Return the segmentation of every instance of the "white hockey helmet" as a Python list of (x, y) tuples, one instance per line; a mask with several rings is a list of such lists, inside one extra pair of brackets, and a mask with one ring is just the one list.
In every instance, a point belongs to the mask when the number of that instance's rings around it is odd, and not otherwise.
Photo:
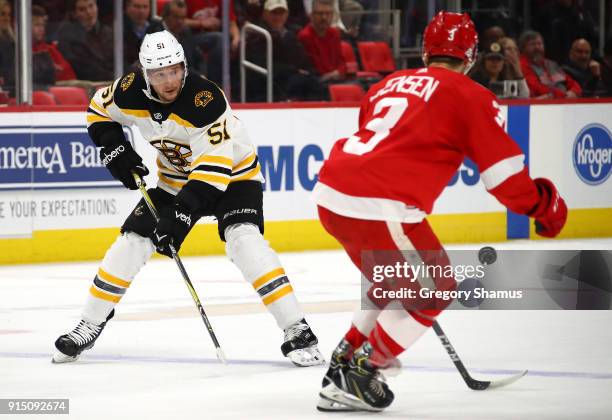
[(156, 100), (152, 95), (147, 70), (157, 69), (181, 63), (183, 63), (184, 67), (183, 86), (187, 75), (187, 64), (183, 48), (176, 38), (167, 30), (166, 30), (145, 35), (140, 48), (139, 57), (147, 87), (147, 92), (149, 97)]

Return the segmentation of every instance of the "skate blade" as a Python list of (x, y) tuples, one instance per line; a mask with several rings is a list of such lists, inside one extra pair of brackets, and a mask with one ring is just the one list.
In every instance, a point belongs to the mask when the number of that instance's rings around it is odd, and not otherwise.
[(55, 364), (69, 363), (78, 360), (79, 356), (69, 356), (62, 353), (58, 351), (58, 352), (54, 353), (51, 362)]
[(351, 412), (358, 411), (352, 407), (345, 404), (340, 403), (336, 401), (330, 400), (320, 395), (320, 398), (316, 408), (322, 412)]
[(376, 408), (371, 406), (355, 396), (340, 389), (332, 382), (322, 389), (319, 394), (320, 397), (329, 400), (351, 407), (355, 411), (381, 412), (383, 408)]
[(286, 355), (291, 361), (294, 365), (301, 367), (306, 367), (319, 365), (326, 364), (325, 360), (323, 356), (316, 346), (307, 348), (294, 350)]

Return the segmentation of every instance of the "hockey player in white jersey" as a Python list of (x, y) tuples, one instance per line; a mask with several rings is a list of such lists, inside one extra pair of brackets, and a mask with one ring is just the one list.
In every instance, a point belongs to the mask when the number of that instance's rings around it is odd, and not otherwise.
[(219, 237), (225, 242), (227, 255), (257, 292), (284, 332), (284, 341), (280, 350), (296, 365), (307, 366), (325, 363), (317, 347), (317, 339), (305, 320), (290, 283), (276, 254), (263, 237), (264, 226), (262, 177), (256, 153), (243, 125), (233, 114), (228, 102), (219, 87), (205, 78), (189, 73), (182, 46), (168, 31), (148, 34), (144, 39), (139, 54), (142, 72), (128, 74), (96, 93), (90, 103), (87, 116), (88, 131), (94, 143), (101, 148), (101, 159), (112, 175), (130, 190), (138, 189), (132, 173), (145, 176), (149, 171), (123, 134), (122, 125), (135, 125), (147, 141), (157, 149), (158, 185), (148, 191), (155, 205), (160, 211), (160, 220), (156, 223), (142, 199), (123, 224), (120, 235), (107, 252), (91, 285), (80, 323), (70, 332), (59, 337), (55, 343), (57, 352), (52, 359), (57, 363), (76, 361), (82, 351), (92, 347), (137, 273), (156, 251), (171, 257), (170, 244), (178, 250), (190, 230), (201, 216), (217, 217)]

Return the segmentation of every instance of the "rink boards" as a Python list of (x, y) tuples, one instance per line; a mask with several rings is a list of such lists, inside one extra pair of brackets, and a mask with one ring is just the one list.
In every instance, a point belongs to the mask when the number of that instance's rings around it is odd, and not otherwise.
[[(72, 108), (60, 111), (55, 108), (32, 107), (18, 113), (18, 108), (6, 108), (0, 114), (0, 263), (17, 263), (98, 259), (117, 235), (119, 226), (138, 200), (140, 194), (124, 189), (108, 175), (88, 137), (85, 126), (85, 113)], [(266, 220), (266, 236), (278, 251), (333, 248), (338, 246), (323, 230), (317, 219), (316, 209), (309, 197), (322, 162), (336, 139), (350, 135), (356, 129), (358, 108), (354, 106), (307, 105), (291, 104), (255, 108), (251, 106), (236, 109), (236, 115), (244, 121), (257, 151), (266, 181), (264, 209)], [(612, 102), (591, 101), (568, 104), (551, 103), (534, 105), (523, 102), (502, 107), (509, 134), (523, 147), (532, 176), (552, 178), (570, 207), (568, 223), (561, 237), (612, 237), (612, 167)], [(436, 204), (430, 221), (443, 242), (499, 242), (507, 239), (535, 237), (527, 217), (510, 213), (490, 195), (486, 193), (475, 164), (466, 160)], [(212, 220), (202, 220), (181, 249), (181, 254), (190, 255), (224, 252)], [(155, 150), (145, 143), (136, 129), (126, 128), (125, 133), (145, 159), (149, 168), (154, 168)], [(148, 185), (155, 185), (156, 177), (154, 173), (147, 178)]]

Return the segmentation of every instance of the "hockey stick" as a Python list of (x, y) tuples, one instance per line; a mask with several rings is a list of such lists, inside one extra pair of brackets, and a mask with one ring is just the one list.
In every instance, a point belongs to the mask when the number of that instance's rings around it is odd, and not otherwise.
[[(174, 247), (171, 243), (169, 246), (173, 258), (177, 265), (185, 283), (193, 299), (216, 349), (217, 358), (223, 363), (227, 363), (225, 355), (218, 341), (213, 329), (197, 294), (180, 258)], [(147, 206), (156, 221), (159, 221), (159, 216), (154, 204), (149, 195), (146, 189), (146, 185), (140, 176), (133, 172), (132, 174)]]
[(473, 390), (483, 390), (502, 387), (511, 384), (524, 376), (529, 372), (526, 370), (507, 378), (495, 381), (482, 381), (475, 379), (470, 375), (462, 361), (437, 321), (434, 321), (432, 326), (436, 334), (445, 348), (449, 356), (468, 387)]
[[(461, 375), (468, 387), (473, 390), (484, 390), (502, 387), (510, 384), (518, 380), (527, 374), (528, 369), (507, 378), (496, 381), (482, 381), (474, 379), (469, 373), (446, 335), (437, 321), (434, 321), (432, 326), (436, 334), (445, 348), (455, 366)], [(491, 247), (483, 247), (479, 252), (478, 257), (480, 262), (485, 266), (492, 264), (496, 261), (497, 257), (495, 249)]]

